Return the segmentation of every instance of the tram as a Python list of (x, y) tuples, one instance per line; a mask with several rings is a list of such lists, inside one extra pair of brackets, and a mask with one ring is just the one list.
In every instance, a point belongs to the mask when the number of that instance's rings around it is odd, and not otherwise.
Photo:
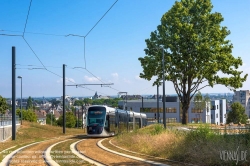
[(126, 131), (128, 132), (145, 126), (147, 125), (147, 119), (146, 114), (142, 113), (140, 113), (118, 109), (106, 106), (96, 105), (92, 106), (90, 106), (87, 111), (86, 117), (87, 131), (87, 136), (92, 137), (106, 137), (113, 136), (121, 132)]

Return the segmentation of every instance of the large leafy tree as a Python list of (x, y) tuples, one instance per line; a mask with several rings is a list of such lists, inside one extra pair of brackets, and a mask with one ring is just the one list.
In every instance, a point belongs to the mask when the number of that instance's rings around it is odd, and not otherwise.
[(2, 114), (6, 114), (5, 113), (8, 108), (8, 105), (5, 98), (3, 98), (0, 94), (0, 115)]
[(240, 123), (244, 123), (244, 124), (246, 123), (248, 118), (246, 114), (245, 113), (245, 108), (240, 104), (242, 103), (236, 102), (231, 105), (232, 110), (228, 113), (227, 119), (227, 123), (231, 123), (232, 122), (236, 124), (240, 122)]
[[(151, 32), (150, 38), (145, 40), (147, 47), (144, 51), (147, 56), (138, 58), (144, 71), (140, 75), (140, 77), (150, 81), (153, 76), (157, 76), (157, 78), (152, 85), (157, 85), (162, 79), (164, 74), (166, 80), (171, 81), (180, 100), (183, 112), (182, 117), (182, 123), (187, 124), (187, 113), (191, 100), (196, 93), (203, 88), (208, 86), (212, 87), (217, 84), (221, 84), (233, 88), (237, 88), (242, 87), (242, 82), (246, 81), (247, 75), (241, 76), (242, 71), (237, 70), (242, 63), (242, 59), (233, 57), (232, 52), (233, 46), (230, 41), (225, 38), (231, 33), (226, 27), (220, 25), (223, 20), (222, 14), (216, 12), (212, 14), (212, 5), (210, 0), (183, 0), (179, 1), (176, 1), (172, 8), (162, 16), (161, 23), (154, 32)], [(164, 53), (165, 66), (164, 64), (165, 73), (163, 73), (162, 56), (162, 50)]]

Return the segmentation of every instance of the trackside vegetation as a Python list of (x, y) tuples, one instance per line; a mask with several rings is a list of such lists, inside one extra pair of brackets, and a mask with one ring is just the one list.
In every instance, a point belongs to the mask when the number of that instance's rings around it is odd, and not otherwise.
[[(21, 125), (16, 134), (16, 140), (12, 142), (11, 138), (3, 142), (0, 142), (0, 163), (6, 154), (7, 155), (10, 152), (14, 151), (14, 150), (29, 144), (36, 142), (52, 139), (62, 137), (66, 137), (76, 135), (83, 135), (85, 134), (83, 129), (67, 128), (65, 134), (63, 134), (63, 132), (62, 127), (46, 125), (40, 125), (39, 123), (35, 122), (23, 121), (23, 125)], [(10, 149), (6, 151), (8, 152), (2, 152), (6, 149)]]
[[(122, 147), (126, 149), (145, 154), (163, 158), (176, 161), (181, 162), (198, 165), (250, 165), (250, 156), (249, 152), (250, 146), (250, 135), (249, 128), (247, 132), (241, 133), (240, 131), (236, 132), (239, 134), (221, 134), (212, 129), (209, 125), (202, 124), (191, 130), (184, 130), (175, 126), (174, 127), (170, 127), (164, 130), (163, 126), (159, 124), (155, 124), (146, 127), (129, 133), (123, 133), (119, 135), (111, 141), (116, 145)], [(225, 129), (223, 133), (226, 133)]]

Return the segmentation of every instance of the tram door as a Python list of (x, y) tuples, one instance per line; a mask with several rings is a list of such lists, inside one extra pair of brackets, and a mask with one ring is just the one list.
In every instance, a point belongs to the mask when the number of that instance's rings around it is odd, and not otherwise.
[(107, 132), (110, 132), (110, 116), (108, 114), (106, 117), (105, 126), (104, 127)]

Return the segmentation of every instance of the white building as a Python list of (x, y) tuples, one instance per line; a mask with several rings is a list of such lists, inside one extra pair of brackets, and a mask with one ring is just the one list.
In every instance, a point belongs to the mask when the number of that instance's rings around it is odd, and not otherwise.
[(235, 91), (234, 94), (233, 99), (233, 103), (236, 102), (238, 102), (242, 104), (242, 105), (245, 109), (245, 113), (250, 119), (250, 95), (249, 90), (242, 90), (238, 91)]
[[(215, 100), (205, 104), (207, 105), (205, 107), (203, 110), (196, 110), (193, 102), (190, 103), (190, 106), (188, 110), (188, 116), (187, 114), (188, 123), (213, 123), (215, 124), (226, 123), (226, 100), (224, 99), (222, 100)], [(128, 100), (127, 103), (123, 101), (118, 101), (118, 105), (120, 109), (123, 109), (123, 107), (127, 110), (132, 110), (136, 112), (146, 113), (148, 118), (148, 121), (151, 121), (157, 119), (157, 100), (153, 99), (144, 99), (142, 103), (142, 100)], [(166, 114), (166, 123), (169, 123), (182, 122), (182, 112), (181, 105), (179, 101), (178, 97), (168, 97), (167, 95), (165, 104)], [(162, 122), (163, 114), (163, 102), (159, 100), (159, 111), (160, 117), (159, 115), (160, 122)], [(210, 105), (214, 106), (215, 105), (217, 106), (213, 108), (217, 108), (218, 104), (218, 109), (212, 109)], [(213, 119), (216, 115), (218, 118)]]
[[(69, 107), (72, 105), (73, 105), (73, 103), (70, 96), (66, 95), (65, 96), (65, 105)], [(61, 96), (61, 103), (63, 100), (63, 96)]]

